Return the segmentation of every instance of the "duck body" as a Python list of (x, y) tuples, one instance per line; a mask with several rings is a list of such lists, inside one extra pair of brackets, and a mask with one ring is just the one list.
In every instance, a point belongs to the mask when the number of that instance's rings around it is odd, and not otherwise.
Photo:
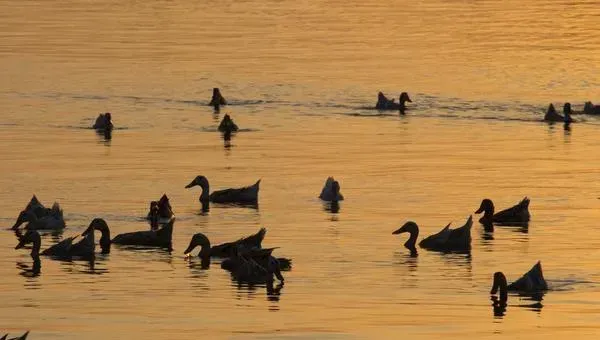
[(382, 92), (378, 92), (378, 100), (375, 107), (378, 110), (399, 110), (403, 113), (406, 108), (405, 102), (412, 102), (412, 101), (406, 92), (402, 92), (399, 98), (399, 102), (397, 103), (392, 99), (388, 99)]
[(19, 226), (26, 222), (28, 222), (25, 227), (25, 229), (30, 230), (63, 230), (66, 226), (63, 216), (62, 211), (56, 202), (53, 207), (50, 211), (46, 211), (47, 214), (45, 216), (38, 218), (35, 211), (31, 210), (27, 211), (27, 210), (22, 211), (19, 215), (16, 222), (11, 229), (15, 230), (19, 228)]
[(584, 104), (583, 114), (593, 115), (600, 115), (600, 105), (595, 105), (590, 101), (589, 101)]
[(113, 124), (111, 118), (111, 112), (107, 112), (103, 114), (99, 114), (93, 126), (93, 129), (100, 131), (109, 131), (113, 129)]
[(220, 92), (220, 88), (213, 88), (213, 92), (209, 106), (214, 106), (212, 107), (218, 108), (223, 105), (227, 105), (227, 102)]
[(3, 335), (5, 336), (0, 337), (0, 340), (26, 340), (30, 331), (28, 331), (23, 334), (23, 335), (15, 337), (9, 338), (8, 339), (8, 334)]
[[(440, 251), (468, 251), (471, 247), (471, 237), (472, 217), (471, 215), (462, 227), (454, 229), (450, 229), (450, 223), (439, 232), (425, 238), (419, 242), (419, 246), (424, 249)], [(393, 234), (409, 233), (411, 235), (404, 245), (404, 246), (416, 255), (417, 251), (415, 246), (419, 232), (418, 226), (413, 220), (405, 223), (402, 227), (393, 232)]]
[(239, 282), (254, 283), (270, 283), (274, 281), (273, 275), (280, 281), (284, 283), (284, 278), (281, 273), (281, 268), (280, 261), (271, 255), (275, 248), (259, 249), (254, 248), (242, 251), (235, 255), (227, 258), (221, 262), (221, 268), (230, 272), (234, 280)]
[(209, 202), (220, 203), (233, 203), (248, 204), (257, 203), (258, 199), (259, 186), (261, 180), (259, 180), (254, 184), (250, 186), (239, 188), (234, 188), (215, 191), (209, 194), (209, 190), (210, 188), (208, 180), (203, 176), (197, 176), (191, 183), (186, 186), (187, 189), (197, 185), (203, 189), (199, 199), (203, 206)]
[(344, 198), (340, 191), (340, 187), (339, 182), (332, 177), (328, 177), (322, 190), (319, 196), (320, 199), (324, 201), (332, 202), (344, 200)]
[(30, 201), (27, 205), (24, 210), (31, 212), (35, 214), (37, 218), (42, 218), (51, 215), (58, 215), (62, 216), (62, 211), (58, 203), (56, 201), (51, 208), (47, 208), (39, 201), (35, 195), (33, 195)]
[(100, 241), (100, 245), (102, 249), (103, 253), (109, 253), (111, 244), (142, 246), (172, 249), (172, 236), (174, 219), (172, 219), (160, 229), (156, 230), (152, 230), (138, 231), (120, 234), (116, 236), (111, 240), (110, 237), (110, 230), (105, 220), (101, 218), (95, 218), (90, 224), (84, 234), (93, 234), (95, 229), (96, 230), (100, 231), (102, 235)]
[(480, 207), (475, 213), (478, 214), (484, 211), (484, 215), (480, 218), (479, 222), (485, 225), (495, 224), (506, 225), (527, 225), (530, 219), (530, 214), (528, 210), (530, 201), (526, 196), (523, 200), (514, 206), (501, 211), (497, 213), (494, 213), (494, 207), (493, 202), (489, 199), (482, 200)]
[(239, 128), (238, 127), (233, 121), (230, 116), (231, 115), (225, 114), (218, 127), (218, 131), (225, 133), (228, 133), (237, 132)]

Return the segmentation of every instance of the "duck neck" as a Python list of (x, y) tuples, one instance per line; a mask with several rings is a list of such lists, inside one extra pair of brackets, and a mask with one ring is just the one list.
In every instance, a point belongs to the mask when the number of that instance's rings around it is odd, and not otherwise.
[(105, 254), (110, 252), (111, 243), (110, 232), (109, 228), (106, 226), (102, 226), (100, 227), (96, 227), (96, 230), (99, 230), (101, 233), (101, 237), (99, 241), (102, 251), (102, 253), (106, 253)]
[(210, 261), (210, 257), (211, 251), (210, 252), (211, 247), (209, 242), (208, 244), (201, 244), (201, 249), (198, 256), (199, 256), (203, 263), (207, 261)]
[(210, 188), (208, 183), (201, 185), (201, 187), (202, 191), (199, 199), (202, 204), (208, 204), (209, 201), (210, 191), (209, 187)]
[(419, 232), (418, 229), (416, 230), (412, 230), (409, 232), (410, 236), (408, 240), (404, 243), (404, 247), (410, 250), (412, 255), (417, 253), (416, 244)]
[(493, 285), (491, 292), (491, 294), (495, 294), (499, 291), (499, 299), (501, 303), (506, 303), (508, 296), (507, 282), (505, 277), (504, 274), (500, 273), (496, 273), (494, 276), (494, 280)]
[(486, 224), (491, 224), (493, 220), (494, 210), (494, 208), (490, 206), (489, 206), (485, 208), (483, 217), (482, 218), (483, 222), (484, 220)]

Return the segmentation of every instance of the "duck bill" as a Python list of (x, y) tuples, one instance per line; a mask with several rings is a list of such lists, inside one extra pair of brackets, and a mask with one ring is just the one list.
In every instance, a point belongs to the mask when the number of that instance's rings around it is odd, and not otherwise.
[(475, 211), (475, 214), (479, 214), (483, 212), (484, 211), (484, 207), (482, 206), (481, 205), (477, 211)]
[(186, 188), (190, 188), (196, 185), (195, 180), (193, 181), (184, 187)]
[(192, 244), (191, 242), (189, 246), (188, 246), (184, 252), (184, 255), (188, 255), (192, 252), (195, 247), (196, 246)]
[(24, 222), (19, 218), (11, 228), (13, 230), (17, 230), (19, 226)]
[(22, 239), (17, 245), (16, 247), (15, 245), (15, 250), (19, 249), (24, 248), (25, 244), (25, 243)]
[(400, 234), (404, 232), (405, 232), (404, 228), (402, 227), (398, 229), (392, 232), (394, 233), (391, 234), (395, 235)]

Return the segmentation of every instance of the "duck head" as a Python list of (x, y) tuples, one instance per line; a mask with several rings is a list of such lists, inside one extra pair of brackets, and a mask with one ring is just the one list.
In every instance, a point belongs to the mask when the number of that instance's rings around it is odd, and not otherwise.
[(91, 222), (88, 228), (81, 234), (84, 236), (97, 230), (101, 232), (101, 237), (99, 243), (102, 249), (102, 253), (106, 254), (110, 252), (111, 241), (110, 234), (110, 230), (105, 220), (101, 218), (94, 218)]
[(34, 230), (29, 230), (23, 235), (19, 237), (19, 242), (15, 248), (16, 249), (20, 249), (24, 247), (26, 245), (30, 243), (33, 243), (33, 247), (31, 252), (31, 256), (34, 257), (39, 256), (39, 254), (41, 243), (41, 238), (38, 232)]
[(416, 246), (416, 242), (419, 232), (419, 228), (416, 223), (412, 221), (408, 221), (401, 227), (393, 232), (392, 234), (396, 234), (409, 233), (410, 235), (409, 239), (404, 243), (405, 248), (410, 249), (412, 256), (417, 254)]
[(202, 247), (198, 256), (204, 261), (210, 259), (211, 247), (210, 241), (205, 235), (201, 233), (196, 233), (192, 238), (189, 245), (184, 252), (184, 255), (188, 255), (198, 246)]
[(492, 288), (490, 292), (490, 294), (494, 295), (498, 293), (499, 290), (500, 296), (500, 301), (505, 303), (507, 300), (508, 288), (507, 281), (505, 275), (501, 272), (495, 272), (493, 278), (493, 283)]
[(206, 177), (201, 175), (196, 177), (193, 181), (188, 184), (185, 188), (190, 188), (195, 186), (199, 186), (202, 188), (202, 192), (200, 197), (200, 201), (203, 202), (207, 202), (209, 198), (209, 183)]
[(412, 102), (412, 101), (407, 93), (408, 92), (402, 92), (399, 98), (399, 101), (402, 106), (405, 102)]
[(490, 218), (493, 216), (494, 212), (494, 206), (493, 202), (489, 199), (485, 198), (487, 199), (483, 199), (478, 210), (474, 212), (477, 214), (484, 212), (484, 217), (488, 217)]

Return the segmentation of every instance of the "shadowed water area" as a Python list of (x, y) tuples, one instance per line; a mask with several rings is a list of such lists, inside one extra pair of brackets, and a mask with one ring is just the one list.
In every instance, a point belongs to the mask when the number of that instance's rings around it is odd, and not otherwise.
[[(32, 275), (29, 250), (13, 250), (18, 241), (11, 230), (0, 230), (0, 330), (16, 335), (31, 329), (30, 339), (83, 339), (311, 338), (334, 339), (394, 338), (434, 339), (595, 338), (600, 317), (599, 184), (600, 118), (580, 115), (569, 130), (541, 122), (547, 104), (569, 101), (580, 111), (585, 100), (600, 102), (600, 32), (597, 28), (600, 9), (594, 1), (230, 1), (200, 3), (191, 1), (0, 1), (0, 228), (9, 229), (34, 193), (46, 206), (57, 200), (64, 209), (67, 227), (63, 233), (42, 235), (42, 248), (84, 231), (94, 217), (105, 218), (114, 234), (149, 228), (144, 218), (150, 201), (168, 193), (176, 218), (172, 252), (112, 247), (110, 255), (98, 255), (95, 263), (41, 259), (41, 275)], [(238, 285), (216, 261), (205, 271), (198, 258), (185, 259), (183, 253), (194, 233), (203, 232), (215, 244), (252, 234), (266, 226), (265, 247), (281, 247), (273, 254), (293, 258), (293, 270), (285, 273), (285, 284), (278, 293), (268, 294), (264, 285)], [(485, 197), (492, 199), (498, 210), (514, 205), (525, 196), (531, 197), (529, 228), (498, 227), (490, 234), (474, 219), (471, 254), (446, 254), (419, 249), (417, 258), (402, 246), (408, 236), (390, 234), (407, 220), (415, 220), (421, 228), (419, 239), (440, 230), (449, 222), (460, 227)], [(551, 289), (539, 302), (510, 294), (504, 316), (496, 316), (489, 297), (493, 272), (503, 271), (511, 282), (528, 270), (539, 259)], [(208, 213), (201, 214), (198, 188), (184, 188), (197, 174), (208, 177), (212, 190), (249, 185), (262, 178), (258, 209), (212, 204)], [(413, 100), (404, 117), (393, 111), (372, 111), (379, 90), (394, 98), (406, 90)], [(317, 198), (327, 176), (336, 176), (345, 199), (335, 214)], [(111, 111), (115, 128), (109, 141), (89, 129), (100, 112)], [(216, 127), (227, 112), (241, 129), (225, 142)], [(208, 104), (213, 87), (219, 87), (230, 104), (216, 114)]]

